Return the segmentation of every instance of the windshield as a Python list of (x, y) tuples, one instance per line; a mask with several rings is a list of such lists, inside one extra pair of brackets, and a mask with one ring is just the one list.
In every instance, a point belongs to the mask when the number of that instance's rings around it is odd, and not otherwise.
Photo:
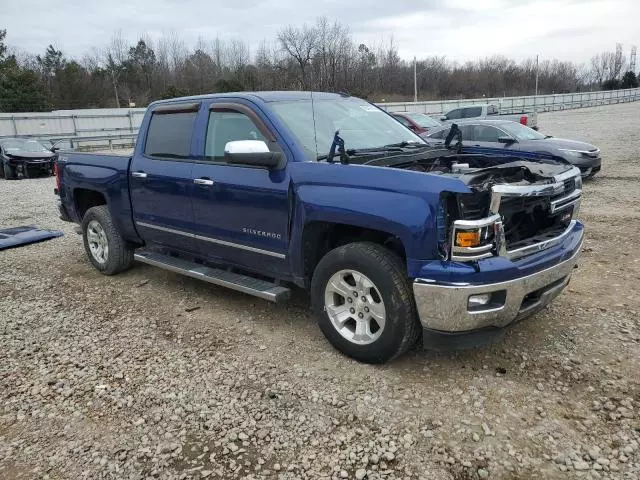
[(519, 140), (535, 140), (544, 139), (547, 137), (545, 135), (541, 134), (530, 128), (515, 122), (506, 122), (501, 124), (499, 127)]
[(0, 144), (6, 152), (27, 152), (31, 153), (50, 152), (42, 144), (35, 140), (13, 139), (9, 140), (3, 140)]
[(405, 113), (404, 115), (409, 118), (414, 122), (421, 127), (426, 128), (431, 128), (441, 126), (441, 123), (437, 121), (431, 117), (425, 114), (417, 113)]
[(293, 133), (304, 149), (310, 159), (315, 160), (320, 156), (328, 154), (337, 129), (344, 140), (346, 150), (371, 149), (404, 142), (424, 144), (423, 140), (385, 112), (362, 100), (351, 97), (346, 98), (314, 100), (304, 100), (275, 102), (270, 105), (279, 117)]

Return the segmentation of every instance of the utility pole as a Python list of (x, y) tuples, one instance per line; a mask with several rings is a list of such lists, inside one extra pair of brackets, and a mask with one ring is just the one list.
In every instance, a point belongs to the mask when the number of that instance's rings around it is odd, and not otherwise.
[(414, 58), (414, 102), (417, 102), (417, 60), (415, 55)]
[(536, 59), (535, 78), (535, 86), (534, 107), (534, 112), (536, 112), (537, 100), (538, 90), (539, 70), (539, 55), (536, 55)]
[(535, 94), (537, 97), (538, 93), (538, 89), (539, 71), (539, 55), (537, 55), (536, 58), (536, 65), (535, 84)]

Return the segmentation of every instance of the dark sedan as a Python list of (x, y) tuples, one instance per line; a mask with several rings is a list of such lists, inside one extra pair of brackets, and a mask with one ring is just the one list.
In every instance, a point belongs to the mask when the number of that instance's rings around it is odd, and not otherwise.
[(443, 126), (442, 123), (423, 113), (403, 112), (390, 112), (391, 115), (404, 125), (415, 133), (420, 135), (428, 133)]
[[(510, 121), (500, 120), (474, 120), (462, 121), (455, 122), (461, 130), (464, 150), (470, 153), (480, 153), (490, 149), (492, 153), (514, 151), (527, 152), (543, 155), (549, 155), (562, 158), (579, 168), (583, 177), (592, 178), (601, 168), (601, 160), (600, 151), (596, 146), (579, 141), (557, 138), (542, 134), (528, 127)], [(447, 126), (437, 131), (428, 133), (424, 138), (431, 146), (442, 146), (451, 127)]]
[(0, 174), (6, 179), (16, 179), (20, 177), (26, 178), (30, 176), (30, 173), (37, 171), (52, 174), (56, 154), (44, 147), (40, 142), (31, 139), (13, 138), (0, 139)]

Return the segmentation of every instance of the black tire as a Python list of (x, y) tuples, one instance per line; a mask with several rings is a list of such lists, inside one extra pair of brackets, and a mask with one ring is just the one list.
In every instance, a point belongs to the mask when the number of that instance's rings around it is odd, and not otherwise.
[[(108, 209), (106, 205), (99, 206), (90, 208), (85, 214), (82, 221), (83, 243), (88, 257), (90, 261), (97, 270), (106, 275), (113, 275), (129, 269), (133, 263), (134, 248), (124, 240), (114, 224)], [(92, 233), (96, 227), (96, 222), (102, 230), (100, 238), (105, 241), (108, 249), (103, 262), (99, 261), (92, 251), (88, 237), (88, 229), (91, 224)]]
[[(420, 330), (412, 289), (403, 263), (399, 257), (389, 250), (377, 244), (365, 242), (349, 244), (336, 248), (325, 255), (318, 264), (314, 272), (311, 285), (311, 297), (312, 305), (322, 332), (332, 345), (346, 355), (362, 362), (374, 364), (385, 363), (403, 354), (416, 343)], [(341, 334), (333, 324), (327, 312), (325, 302), (325, 290), (331, 278), (343, 270), (354, 270), (370, 279), (382, 300), (386, 314), (385, 323), (378, 338), (374, 342), (363, 345), (355, 343)]]
[(15, 169), (6, 163), (3, 163), (3, 168), (4, 178), (7, 180), (11, 180), (16, 179), (16, 174)]

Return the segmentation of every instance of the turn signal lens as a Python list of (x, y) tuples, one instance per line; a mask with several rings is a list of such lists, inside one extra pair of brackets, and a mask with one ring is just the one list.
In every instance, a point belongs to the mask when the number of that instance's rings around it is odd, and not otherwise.
[(461, 232), (456, 232), (455, 245), (459, 247), (475, 247), (480, 245), (480, 231), (463, 231)]

